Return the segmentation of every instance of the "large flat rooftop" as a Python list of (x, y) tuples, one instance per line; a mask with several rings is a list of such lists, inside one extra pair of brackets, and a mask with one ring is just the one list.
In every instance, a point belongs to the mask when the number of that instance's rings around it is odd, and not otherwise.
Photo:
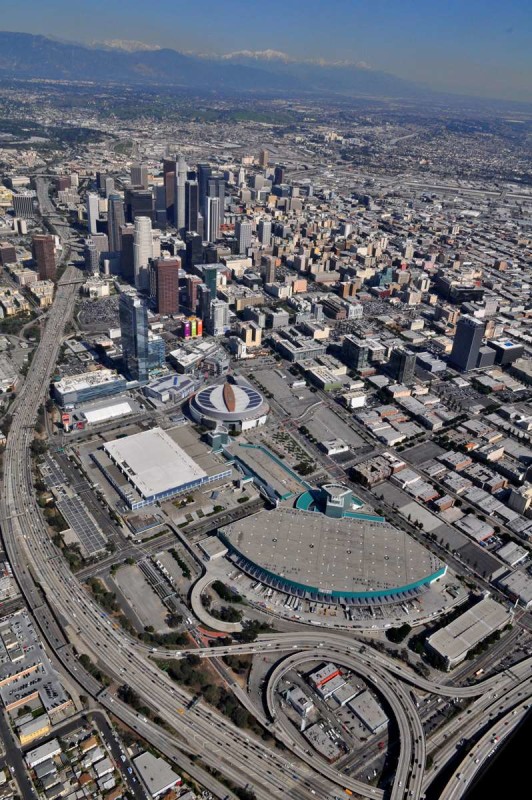
[(300, 494), (308, 485), (299, 476), (263, 445), (256, 445), (242, 441), (231, 444), (226, 450), (243, 464), (247, 471), (256, 476), (270, 487), (281, 500), (296, 494)]
[(485, 597), (479, 602), (456, 619), (430, 636), (428, 640), (429, 645), (444, 658), (451, 662), (459, 660), (466, 656), (467, 651), (475, 646), (490, 634), (507, 624), (509, 620), (509, 613), (505, 607), (489, 597)]
[(207, 474), (162, 428), (154, 428), (125, 438), (115, 440), (104, 445), (103, 449), (120, 468), (142, 497), (147, 498), (159, 495), (178, 486), (205, 478)]
[(222, 537), (231, 549), (269, 575), (278, 577), (304, 591), (345, 596), (382, 598), (418, 588), (444, 574), (445, 565), (408, 535), (388, 524), (348, 518), (332, 519), (320, 513), (282, 507), (271, 511), (263, 511), (219, 529)]

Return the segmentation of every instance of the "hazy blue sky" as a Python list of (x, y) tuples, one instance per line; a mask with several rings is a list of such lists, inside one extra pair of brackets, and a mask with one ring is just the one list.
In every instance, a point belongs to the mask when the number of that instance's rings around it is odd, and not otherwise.
[(532, 100), (532, 0), (188, 0), (22, 0), (1, 9), (0, 28), (62, 37), (83, 41), (111, 39), (132, 39), (187, 51), (223, 53), (243, 49), (277, 49), (296, 57), (362, 61), (377, 69), (382, 69), (406, 78), (419, 80), (436, 88), (472, 94)]

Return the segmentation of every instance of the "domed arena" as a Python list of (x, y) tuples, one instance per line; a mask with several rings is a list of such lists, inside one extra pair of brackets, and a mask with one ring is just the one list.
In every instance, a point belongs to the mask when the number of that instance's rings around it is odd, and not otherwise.
[(205, 387), (195, 394), (189, 405), (191, 415), (195, 421), (209, 428), (213, 428), (221, 424), (234, 431), (243, 431), (265, 424), (269, 410), (269, 406), (260, 392), (241, 379)]

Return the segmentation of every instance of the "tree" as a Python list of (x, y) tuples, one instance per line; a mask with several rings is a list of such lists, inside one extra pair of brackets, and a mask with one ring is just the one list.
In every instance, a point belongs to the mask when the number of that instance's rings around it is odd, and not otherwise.
[(237, 727), (242, 729), (246, 727), (248, 723), (248, 713), (244, 708), (240, 707), (236, 707), (232, 713), (231, 718), (233, 722)]
[(8, 435), (12, 422), (12, 415), (6, 414), (0, 424), (0, 429), (2, 433), (6, 436)]
[(408, 623), (404, 623), (404, 624), (397, 628), (391, 628), (386, 631), (386, 636), (388, 640), (394, 643), (398, 643), (402, 642), (411, 631), (411, 627)]
[(256, 794), (251, 790), (244, 788), (238, 787), (234, 789), (234, 792), (240, 800), (256, 800)]

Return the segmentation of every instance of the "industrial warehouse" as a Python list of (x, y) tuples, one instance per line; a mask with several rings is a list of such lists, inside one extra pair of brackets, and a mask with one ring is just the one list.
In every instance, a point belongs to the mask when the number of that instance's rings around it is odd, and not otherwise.
[(155, 428), (109, 442), (91, 456), (130, 508), (135, 509), (191, 491), (200, 486), (231, 477), (232, 471), (225, 462), (215, 456), (184, 427), (175, 429), (174, 438), (167, 432), (155, 426)]
[(232, 559), (244, 572), (279, 591), (325, 603), (370, 604), (397, 603), (412, 599), (429, 585), (446, 574), (446, 566), (427, 550), (406, 534), (388, 524), (367, 519), (332, 518), (320, 513), (280, 507), (273, 511), (262, 512), (220, 528), (219, 535), (228, 548)]

